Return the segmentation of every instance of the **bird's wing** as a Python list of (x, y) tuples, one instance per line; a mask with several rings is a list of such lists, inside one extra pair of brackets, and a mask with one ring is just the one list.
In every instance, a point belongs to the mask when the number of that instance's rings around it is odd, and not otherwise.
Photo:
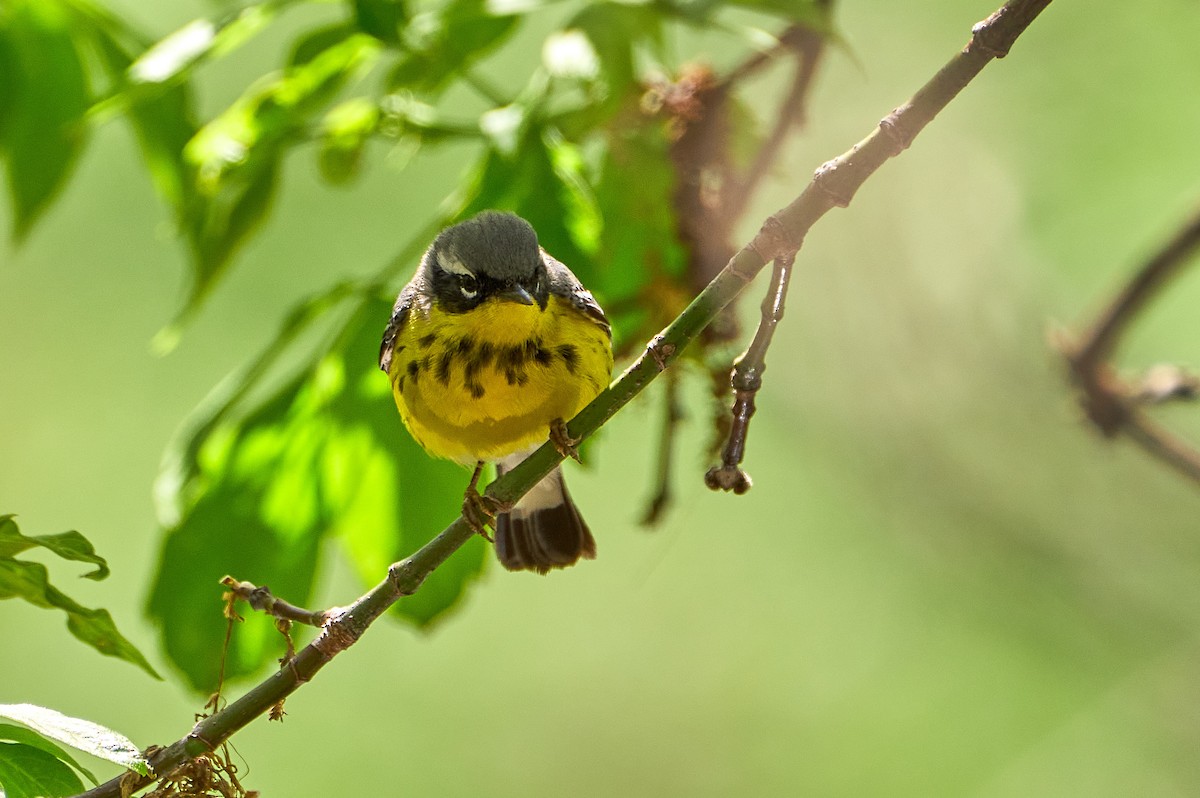
[(542, 250), (542, 256), (547, 268), (550, 279), (550, 293), (570, 300), (574, 307), (600, 326), (611, 336), (611, 326), (605, 314), (592, 295), (573, 274), (568, 267)]
[(410, 312), (416, 301), (418, 293), (417, 282), (414, 278), (401, 292), (398, 296), (390, 319), (383, 336), (379, 352), (379, 366), (382, 371), (390, 374), (390, 367), (393, 356), (396, 340), (408, 317)]

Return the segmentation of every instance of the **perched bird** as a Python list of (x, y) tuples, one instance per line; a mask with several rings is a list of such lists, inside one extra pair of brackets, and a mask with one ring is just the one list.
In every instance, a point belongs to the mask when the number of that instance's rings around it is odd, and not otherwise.
[(489, 507), (475, 488), (483, 463), (494, 462), (501, 474), (550, 438), (567, 454), (574, 450), (563, 425), (606, 387), (613, 367), (610, 324), (596, 301), (566, 266), (541, 249), (533, 226), (514, 214), (487, 211), (442, 231), (426, 251), (414, 277), (399, 295), (382, 341), (379, 365), (388, 375), (402, 420), (416, 441), (430, 454), (476, 467), (464, 499), (464, 515), (485, 538), (484, 522), (494, 513), (495, 551), (506, 569), (544, 572), (595, 556), (595, 541), (566, 489), (560, 468), (556, 468), (512, 507)]

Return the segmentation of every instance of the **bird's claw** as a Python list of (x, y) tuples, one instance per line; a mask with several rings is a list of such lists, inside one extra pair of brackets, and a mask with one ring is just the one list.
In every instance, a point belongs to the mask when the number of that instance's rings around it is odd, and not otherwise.
[(582, 462), (577, 448), (583, 437), (574, 437), (569, 434), (564, 419), (556, 418), (550, 423), (549, 432), (549, 439), (559, 453), (565, 458), (570, 457), (578, 462)]
[(475, 532), (490, 542), (495, 543), (492, 537), (487, 530), (487, 526), (494, 524), (495, 516), (511, 509), (511, 503), (507, 503), (490, 496), (480, 493), (472, 487), (465, 493), (462, 508), (462, 514), (469, 527)]

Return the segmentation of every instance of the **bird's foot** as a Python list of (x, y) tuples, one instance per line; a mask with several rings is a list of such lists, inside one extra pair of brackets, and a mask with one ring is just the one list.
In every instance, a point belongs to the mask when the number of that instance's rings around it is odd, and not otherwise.
[(582, 462), (577, 448), (582, 439), (581, 437), (573, 437), (568, 433), (565, 421), (559, 417), (550, 422), (549, 433), (549, 439), (556, 449), (564, 458), (568, 457), (580, 462)]
[(496, 515), (512, 509), (512, 504), (481, 493), (476, 489), (483, 464), (481, 460), (476, 466), (464, 495), (462, 507), (462, 514), (465, 521), (472, 530), (494, 544), (492, 536), (488, 534), (487, 526), (494, 523)]

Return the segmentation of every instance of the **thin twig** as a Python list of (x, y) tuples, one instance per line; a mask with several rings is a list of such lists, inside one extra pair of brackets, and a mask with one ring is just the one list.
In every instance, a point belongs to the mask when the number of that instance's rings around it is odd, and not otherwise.
[(770, 285), (761, 305), (761, 320), (751, 344), (735, 362), (730, 381), (735, 393), (730, 430), (723, 453), (721, 466), (710, 468), (704, 479), (709, 489), (731, 491), (740, 495), (748, 491), (752, 485), (751, 477), (742, 468), (750, 420), (756, 411), (755, 397), (761, 387), (766, 367), (765, 358), (775, 331), (784, 314), (786, 296), (794, 260), (794, 254), (785, 254), (776, 258)]
[[(904, 106), (895, 111), (855, 148), (823, 166), (796, 200), (767, 220), (752, 241), (736, 253), (722, 272), (691, 302), (684, 312), (648, 344), (644, 353), (613, 383), (566, 426), (571, 437), (585, 439), (616, 414), (677, 358), (682, 350), (733, 300), (770, 260), (797, 251), (810, 227), (833, 207), (846, 205), (859, 186), (889, 158), (896, 154), (994, 58), (1001, 57), (1051, 0), (1012, 0), (974, 28), (973, 39)], [(213, 751), (224, 741), (316, 675), (334, 657), (359, 640), (368, 627), (399, 599), (416, 591), (426, 577), (475, 534), (461, 516), (412, 556), (390, 566), (387, 578), (344, 610), (335, 611), (320, 633), (287, 664), (220, 711), (199, 721), (188, 735), (149, 756), (153, 773), (168, 774), (199, 756)], [(516, 501), (548, 474), (564, 457), (550, 441), (488, 487), (486, 494), (502, 501)], [(126, 789), (137, 791), (156, 777), (125, 774), (82, 794), (81, 798), (113, 798)]]
[(1124, 432), (1145, 451), (1191, 480), (1200, 483), (1200, 452), (1186, 443), (1140, 411), (1130, 413)]
[(672, 468), (674, 460), (674, 447), (680, 422), (684, 417), (682, 406), (679, 399), (679, 381), (677, 371), (671, 370), (666, 373), (663, 395), (663, 418), (660, 429), (660, 437), (656, 457), (656, 487), (640, 523), (648, 527), (656, 525), (672, 501)]
[(1173, 367), (1172, 385), (1163, 385), (1162, 373), (1150, 372), (1141, 385), (1131, 385), (1120, 377), (1111, 363), (1121, 337), (1131, 322), (1166, 284), (1192, 262), (1191, 258), (1200, 248), (1200, 211), (1197, 211), (1132, 278), (1077, 342), (1062, 335), (1056, 344), (1067, 360), (1074, 380), (1081, 392), (1080, 402), (1090, 421), (1108, 438), (1124, 432), (1150, 454), (1196, 482), (1200, 482), (1200, 452), (1154, 422), (1137, 405), (1174, 398), (1188, 398), (1196, 395), (1196, 379)]
[(245, 601), (254, 609), (282, 620), (295, 622), (320, 628), (329, 620), (333, 612), (332, 610), (313, 611), (304, 609), (274, 596), (267, 586), (257, 586), (248, 582), (238, 580), (230, 576), (224, 576), (219, 583), (224, 585), (236, 596)]
[(1110, 359), (1124, 330), (1136, 315), (1141, 312), (1160, 289), (1188, 265), (1190, 256), (1200, 248), (1200, 210), (1197, 210), (1166, 243), (1135, 275), (1122, 289), (1113, 301), (1087, 331), (1076, 355), (1077, 359), (1095, 363), (1106, 361)]
[[(740, 218), (755, 191), (775, 161), (788, 134), (793, 128), (803, 127), (807, 120), (809, 94), (826, 45), (826, 34), (800, 24), (787, 31), (780, 40), (796, 52), (798, 60), (787, 95), (779, 107), (773, 127), (756, 154), (754, 162), (726, 193), (724, 211), (734, 220)], [(818, 4), (828, 17), (833, 0), (819, 0)]]

